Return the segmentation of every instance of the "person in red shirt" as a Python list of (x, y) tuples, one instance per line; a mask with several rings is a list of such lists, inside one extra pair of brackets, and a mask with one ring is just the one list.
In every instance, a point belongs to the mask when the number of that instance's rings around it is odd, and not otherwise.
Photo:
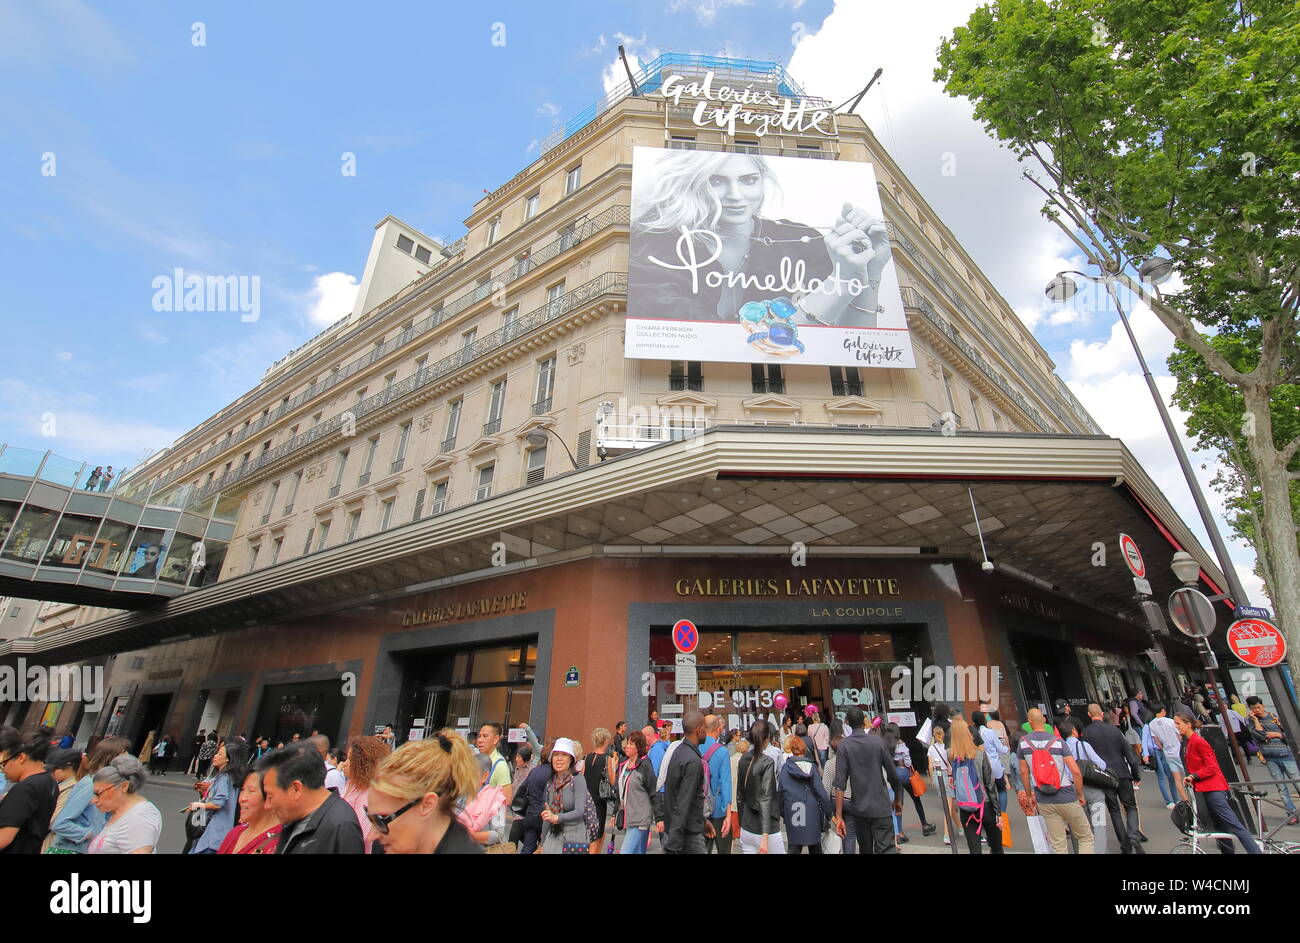
[[(1196, 732), (1198, 723), (1188, 711), (1182, 710), (1175, 715), (1175, 725), (1182, 740), (1182, 760), (1186, 771), (1185, 784), (1195, 790), (1199, 814), (1208, 810), (1210, 820), (1215, 823), (1217, 830), (1232, 833), (1249, 854), (1262, 854), (1261, 850), (1233, 810), (1228, 800), (1228, 783), (1215, 756), (1213, 746)], [(1220, 841), (1220, 850), (1226, 854), (1232, 853), (1231, 842)]]

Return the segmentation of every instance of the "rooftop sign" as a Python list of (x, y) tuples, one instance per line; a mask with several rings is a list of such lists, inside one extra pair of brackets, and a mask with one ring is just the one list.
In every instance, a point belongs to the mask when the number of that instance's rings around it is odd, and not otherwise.
[(760, 138), (769, 133), (816, 133), (829, 137), (838, 136), (835, 115), (822, 99), (780, 97), (769, 88), (757, 87), (751, 83), (739, 88), (723, 84), (715, 84), (715, 73), (710, 69), (700, 82), (680, 75), (665, 76), (658, 93), (677, 107), (695, 101), (692, 121), (697, 127), (725, 129), (733, 137), (737, 132), (737, 125)]

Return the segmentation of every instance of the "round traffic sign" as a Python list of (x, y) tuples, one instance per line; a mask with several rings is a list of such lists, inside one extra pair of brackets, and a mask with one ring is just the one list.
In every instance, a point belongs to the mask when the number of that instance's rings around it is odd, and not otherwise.
[(1191, 638), (1207, 638), (1213, 633), (1217, 621), (1213, 605), (1206, 596), (1197, 589), (1186, 587), (1174, 591), (1170, 596), (1168, 605), (1171, 618), (1180, 631)]
[(675, 623), (672, 632), (673, 641), (677, 651), (683, 654), (690, 654), (694, 652), (699, 643), (699, 633), (693, 622), (683, 619)]
[(1140, 579), (1145, 578), (1146, 574), (1145, 563), (1134, 539), (1127, 534), (1121, 533), (1119, 537), (1119, 544), (1122, 556), (1126, 564), (1134, 576)]
[(1233, 623), (1228, 629), (1227, 638), (1229, 648), (1238, 659), (1248, 665), (1260, 668), (1268, 668), (1276, 666), (1286, 657), (1286, 642), (1279, 629), (1269, 621), (1261, 619), (1242, 619)]

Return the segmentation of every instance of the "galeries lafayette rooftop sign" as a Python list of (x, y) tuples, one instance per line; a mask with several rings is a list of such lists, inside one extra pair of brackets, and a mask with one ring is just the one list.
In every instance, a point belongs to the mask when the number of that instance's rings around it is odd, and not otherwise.
[(828, 137), (838, 136), (838, 129), (833, 111), (822, 106), (819, 99), (814, 105), (804, 98), (791, 98), (775, 95), (771, 90), (747, 85), (741, 88), (715, 83), (715, 73), (709, 70), (700, 81), (672, 74), (665, 78), (659, 90), (660, 95), (677, 106), (695, 101), (692, 119), (695, 126), (703, 128), (723, 128), (734, 137), (738, 123), (746, 131), (760, 137), (772, 132), (803, 133), (815, 132)]

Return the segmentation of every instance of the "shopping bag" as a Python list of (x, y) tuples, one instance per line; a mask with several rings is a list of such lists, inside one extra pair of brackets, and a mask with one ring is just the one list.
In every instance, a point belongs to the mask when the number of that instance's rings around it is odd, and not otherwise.
[(1012, 833), (1010, 823), (1010, 816), (1005, 813), (1001, 815), (1001, 822), (1002, 848), (1009, 849), (1013, 847)]
[(838, 834), (837, 830), (832, 826), (828, 831), (824, 833), (821, 843), (823, 854), (829, 854), (838, 855), (843, 853), (843, 840)]
[(1035, 854), (1051, 854), (1052, 850), (1045, 823), (1041, 816), (1031, 816), (1026, 819)]
[(921, 743), (927, 746), (931, 746), (932, 736), (933, 722), (931, 718), (927, 718), (924, 722), (916, 735), (916, 740)]

